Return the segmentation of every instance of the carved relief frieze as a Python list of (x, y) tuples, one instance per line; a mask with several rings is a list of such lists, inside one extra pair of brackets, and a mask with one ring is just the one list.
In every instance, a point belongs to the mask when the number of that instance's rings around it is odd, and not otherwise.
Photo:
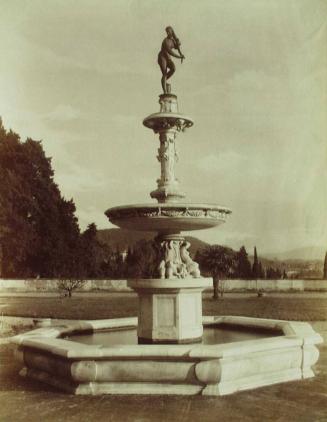
[(167, 209), (162, 211), (162, 215), (170, 217), (176, 217), (183, 216), (183, 210), (169, 209)]
[(151, 122), (152, 129), (153, 129), (155, 133), (159, 133), (164, 130), (170, 130), (172, 129), (178, 131), (178, 132), (183, 131), (187, 128), (191, 127), (193, 123), (190, 121), (182, 118), (176, 117), (161, 117)]
[(207, 213), (208, 216), (213, 218), (217, 218), (221, 216), (221, 213), (219, 211), (215, 210), (208, 210)]
[(112, 210), (109, 216), (116, 219), (123, 218), (144, 217), (148, 218), (157, 217), (167, 217), (198, 218), (202, 218), (206, 217), (212, 219), (224, 219), (226, 214), (225, 210), (213, 210), (202, 208), (196, 208), (188, 209), (190, 208), (179, 206), (181, 207), (167, 208), (158, 206), (158, 208), (136, 208), (116, 210)]
[(193, 217), (204, 217), (205, 215), (205, 210), (201, 209), (187, 209), (184, 211), (184, 215), (186, 216)]

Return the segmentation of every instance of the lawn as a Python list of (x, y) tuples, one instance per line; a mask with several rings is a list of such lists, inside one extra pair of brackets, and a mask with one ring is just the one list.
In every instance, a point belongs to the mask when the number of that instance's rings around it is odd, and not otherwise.
[[(131, 294), (111, 295), (99, 293), (95, 296), (81, 295), (70, 298), (48, 297), (0, 297), (0, 308), (5, 316), (19, 316), (45, 318), (82, 319), (95, 319), (137, 316), (137, 297)], [(308, 297), (294, 294), (283, 297), (272, 297), (268, 296), (262, 297), (235, 297), (227, 296), (216, 301), (206, 296), (203, 301), (203, 315), (236, 315), (265, 318), (292, 320), (317, 321), (327, 320), (327, 301), (325, 297)]]

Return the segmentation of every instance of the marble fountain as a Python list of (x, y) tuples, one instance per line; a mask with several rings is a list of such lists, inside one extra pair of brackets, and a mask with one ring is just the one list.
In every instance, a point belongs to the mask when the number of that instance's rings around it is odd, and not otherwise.
[[(202, 317), (202, 291), (212, 286), (212, 279), (201, 277), (199, 266), (190, 256), (188, 243), (181, 232), (210, 228), (222, 224), (231, 212), (228, 208), (217, 205), (185, 202), (183, 193), (175, 176), (175, 167), (178, 157), (176, 147), (177, 135), (194, 125), (192, 119), (179, 112), (177, 96), (171, 93), (168, 84), (163, 80), (164, 93), (159, 96), (160, 111), (144, 118), (143, 124), (159, 136), (158, 158), (161, 170), (156, 189), (149, 195), (158, 202), (115, 207), (107, 210), (106, 214), (112, 223), (124, 229), (151, 231), (156, 233), (157, 251), (157, 278), (128, 280), (128, 285), (137, 293), (139, 301), (138, 317), (88, 321), (52, 321), (51, 325), (14, 337), (15, 355), (23, 365), (21, 375), (49, 384), (69, 393), (80, 394), (148, 394), (223, 395), (285, 381), (297, 380), (314, 376), (312, 367), (320, 355), (316, 346), (323, 339), (307, 323), (232, 316)], [(107, 342), (100, 336), (107, 332), (109, 338)], [(86, 340), (91, 332), (95, 338)]]

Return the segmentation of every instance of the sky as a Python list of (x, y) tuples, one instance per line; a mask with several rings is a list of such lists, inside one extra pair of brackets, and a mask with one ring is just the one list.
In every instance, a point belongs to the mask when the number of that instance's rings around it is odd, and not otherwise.
[(104, 215), (106, 209), (119, 205), (150, 202), (149, 192), (154, 189), (161, 170), (155, 154), (159, 145), (158, 138), (141, 124), (144, 117), (159, 110), (158, 99), (161, 74), (156, 61), (166, 26), (171, 25), (180, 39), (185, 60), (182, 65), (175, 59), (177, 70), (172, 79), (172, 92), (178, 95), (180, 110), (194, 119), (194, 126), (178, 136), (177, 143), (180, 157), (176, 174), (186, 195), (186, 202), (219, 204), (233, 211), (225, 225), (191, 234), (205, 241), (240, 248), (243, 244), (251, 252), (255, 244), (261, 253), (275, 253), (303, 247), (318, 246), (327, 248), (327, 49), (327, 2), (323, 0), (87, 0), (0, 0), (0, 114), (7, 129), (11, 128), (22, 136), (41, 140), (47, 156), (51, 157), (56, 180), (64, 197), (74, 199), (81, 229), (94, 221), (100, 229), (113, 227)]

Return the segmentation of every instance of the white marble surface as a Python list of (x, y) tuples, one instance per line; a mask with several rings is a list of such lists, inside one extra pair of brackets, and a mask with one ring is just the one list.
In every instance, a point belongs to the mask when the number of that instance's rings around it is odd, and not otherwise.
[(138, 337), (153, 342), (181, 342), (190, 341), (193, 339), (198, 339), (203, 335), (202, 316), (202, 297), (201, 293), (204, 289), (212, 284), (212, 278), (184, 278), (180, 279), (148, 279), (132, 280), (128, 282), (128, 286), (132, 288), (137, 292), (139, 299)]
[(315, 345), (322, 342), (321, 336), (315, 332), (308, 323), (241, 317), (224, 316), (226, 317), (203, 317), (203, 324), (222, 324), (273, 329), (280, 330), (283, 334), (275, 337), (216, 345), (191, 344), (187, 345), (147, 345), (104, 347), (81, 344), (65, 340), (57, 337), (84, 330), (100, 330), (121, 327), (135, 326), (137, 322), (136, 318), (129, 318), (89, 321), (63, 322), (59, 325), (39, 329), (14, 337), (12, 341), (17, 347), (16, 356), (25, 367), (20, 374), (52, 385), (67, 392), (78, 394), (188, 394), (221, 395), (286, 381), (297, 380), (314, 376), (312, 367), (320, 355)]

